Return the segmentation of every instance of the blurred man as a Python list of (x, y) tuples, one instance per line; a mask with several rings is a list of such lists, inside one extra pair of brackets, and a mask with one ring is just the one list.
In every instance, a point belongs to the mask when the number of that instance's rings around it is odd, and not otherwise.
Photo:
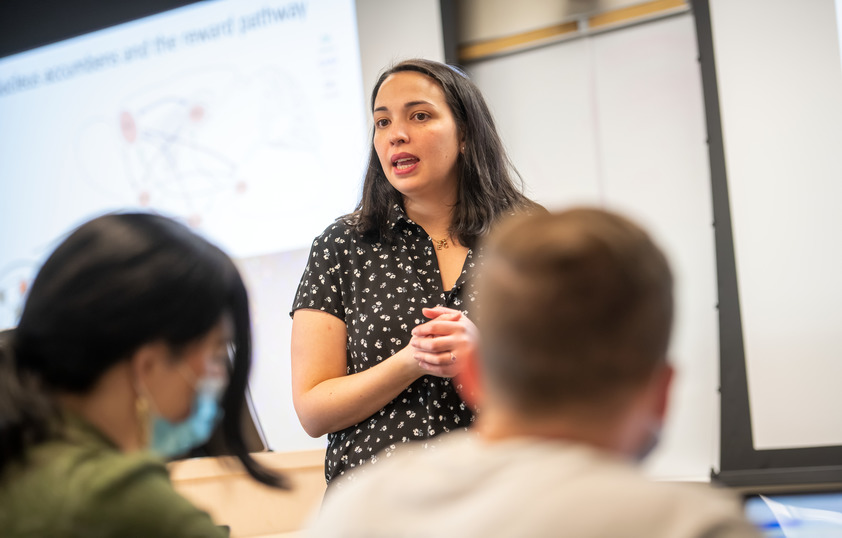
[(444, 437), (434, 451), (406, 451), (393, 455), (392, 461), (328, 496), (313, 532), (314, 536), (442, 536), (713, 537), (757, 536), (733, 498), (704, 486), (650, 482), (634, 466), (655, 444), (664, 419), (672, 370), (666, 360), (673, 314), (672, 275), (664, 255), (643, 230), (623, 217), (601, 210), (577, 209), (559, 213), (516, 218), (500, 227), (484, 246), (485, 265), (479, 280), (481, 357), (456, 357), (465, 363), (460, 379), (463, 394), (480, 409), (474, 432)]

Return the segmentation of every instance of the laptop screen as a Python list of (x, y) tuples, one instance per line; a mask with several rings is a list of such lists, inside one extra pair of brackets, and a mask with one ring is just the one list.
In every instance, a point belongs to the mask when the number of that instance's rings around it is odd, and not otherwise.
[(832, 490), (831, 492), (763, 495), (750, 495), (745, 498), (745, 513), (748, 519), (758, 527), (765, 537), (797, 538), (804, 537), (842, 537), (842, 492)]

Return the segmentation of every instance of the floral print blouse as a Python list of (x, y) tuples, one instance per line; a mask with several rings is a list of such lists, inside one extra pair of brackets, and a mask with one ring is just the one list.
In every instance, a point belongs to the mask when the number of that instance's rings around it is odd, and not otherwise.
[[(481, 255), (476, 248), (469, 251), (460, 276), (452, 289), (444, 290), (431, 238), (423, 229), (408, 218), (399, 206), (394, 206), (390, 224), (397, 237), (393, 244), (369, 239), (358, 234), (342, 219), (336, 221), (314, 240), (307, 265), (298, 288), (292, 311), (304, 308), (320, 310), (336, 316), (345, 322), (347, 329), (347, 371), (349, 375), (362, 371), (386, 359), (407, 345), (414, 327), (429, 320), (421, 314), (424, 307), (446, 306), (461, 311), (470, 318), (476, 302), (472, 276), (480, 264)], [(457, 394), (452, 379), (428, 375), (418, 379), (379, 411), (360, 423), (328, 435), (325, 469), (327, 483), (353, 468), (389, 457), (400, 443), (429, 439), (441, 433), (466, 429), (473, 420), (473, 413)]]

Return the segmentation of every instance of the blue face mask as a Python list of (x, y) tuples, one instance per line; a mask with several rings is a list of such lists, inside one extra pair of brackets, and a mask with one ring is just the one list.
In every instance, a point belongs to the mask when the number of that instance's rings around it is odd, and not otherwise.
[(209, 439), (222, 413), (219, 404), (222, 392), (225, 386), (224, 380), (217, 378), (210, 378), (199, 381), (190, 416), (182, 422), (174, 423), (156, 415), (152, 422), (150, 449), (163, 456), (169, 458), (185, 454), (191, 449), (203, 444)]

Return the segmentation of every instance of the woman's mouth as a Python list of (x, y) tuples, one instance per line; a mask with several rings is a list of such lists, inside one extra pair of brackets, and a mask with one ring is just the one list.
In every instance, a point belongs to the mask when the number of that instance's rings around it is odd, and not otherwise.
[(419, 162), (418, 158), (412, 155), (406, 154), (399, 154), (392, 157), (391, 161), (395, 173), (399, 175), (406, 174), (415, 169)]

